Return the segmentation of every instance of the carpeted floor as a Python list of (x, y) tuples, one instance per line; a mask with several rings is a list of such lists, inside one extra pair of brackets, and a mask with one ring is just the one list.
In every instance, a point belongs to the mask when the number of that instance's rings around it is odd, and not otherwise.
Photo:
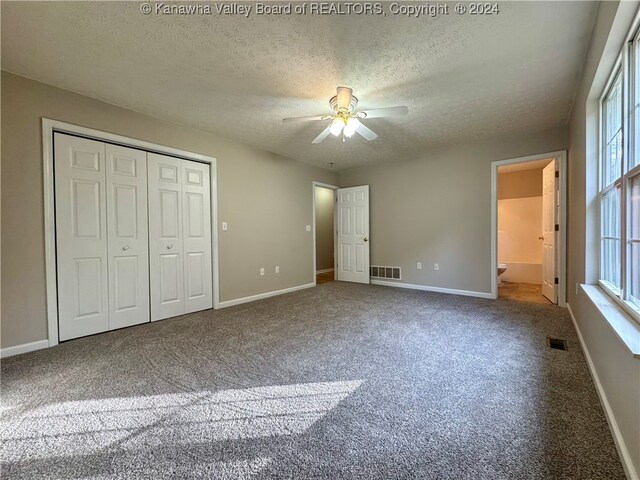
[[(131, 478), (444, 479), (621, 479), (625, 477), (567, 311), (554, 306), (503, 300), (494, 301), (382, 287), (331, 282), (315, 288), (218, 311), (208, 311), (68, 342), (57, 347), (7, 359), (2, 362), (2, 478)], [(567, 339), (569, 351), (551, 350), (545, 343), (546, 336)]]

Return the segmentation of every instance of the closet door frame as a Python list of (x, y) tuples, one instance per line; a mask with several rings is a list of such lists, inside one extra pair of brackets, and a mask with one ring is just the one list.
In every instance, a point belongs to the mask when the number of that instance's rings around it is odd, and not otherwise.
[(213, 303), (214, 309), (220, 309), (219, 282), (217, 192), (217, 171), (216, 158), (200, 154), (156, 144), (124, 136), (109, 133), (51, 119), (43, 118), (42, 123), (44, 212), (45, 242), (45, 273), (47, 312), (48, 340), (49, 348), (59, 343), (56, 252), (55, 194), (54, 175), (54, 144), (53, 140), (54, 132), (78, 136), (85, 138), (161, 154), (202, 163), (209, 164), (210, 168), (211, 212), (211, 232), (213, 291)]

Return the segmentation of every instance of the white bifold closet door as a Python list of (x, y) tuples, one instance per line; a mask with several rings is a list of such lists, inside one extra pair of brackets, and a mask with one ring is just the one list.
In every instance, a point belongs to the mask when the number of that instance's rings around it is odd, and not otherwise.
[(106, 144), (102, 142), (56, 133), (54, 138), (56, 217), (56, 242), (58, 289), (59, 336), (61, 341), (149, 321), (148, 242), (145, 152)]
[(149, 321), (149, 289), (147, 191), (146, 152), (114, 145), (106, 144), (107, 180), (107, 203), (109, 306), (110, 329), (120, 328)]
[(148, 162), (150, 253), (151, 320), (158, 320), (186, 313), (212, 308), (211, 224), (210, 207), (210, 180), (209, 165), (157, 154), (148, 153)]

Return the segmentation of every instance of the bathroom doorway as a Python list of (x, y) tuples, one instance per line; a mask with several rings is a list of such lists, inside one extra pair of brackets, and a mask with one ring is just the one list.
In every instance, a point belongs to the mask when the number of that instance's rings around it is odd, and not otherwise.
[(492, 244), (495, 269), (492, 273), (492, 292), (494, 297), (539, 303), (564, 305), (566, 296), (564, 275), (565, 237), (565, 188), (563, 175), (566, 158), (565, 151), (501, 161), (492, 163), (493, 230)]
[(319, 285), (335, 281), (335, 245), (336, 235), (335, 218), (336, 192), (337, 186), (330, 185), (317, 182), (313, 182), (314, 242), (314, 261), (315, 283)]

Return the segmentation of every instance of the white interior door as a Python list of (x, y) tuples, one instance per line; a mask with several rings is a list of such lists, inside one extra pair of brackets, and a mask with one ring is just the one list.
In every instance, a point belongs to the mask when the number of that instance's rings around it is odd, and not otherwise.
[(212, 278), (211, 245), (210, 182), (210, 166), (192, 161), (182, 160), (182, 178), (184, 263), (185, 313), (193, 312), (212, 308)]
[(337, 190), (337, 227), (338, 231), (337, 246), (337, 270), (337, 280), (370, 284), (369, 210), (369, 185), (353, 187)]
[(149, 258), (151, 313), (151, 320), (153, 321), (183, 314), (185, 311), (184, 290), (183, 243), (182, 232), (183, 228), (181, 184), (182, 180), (182, 160), (153, 153), (147, 153), (148, 175), (149, 227)]
[(56, 243), (58, 287), (59, 340), (62, 341), (109, 330), (106, 193), (105, 156), (105, 143), (56, 133), (54, 137), (56, 217)]
[(556, 277), (557, 279), (556, 244), (557, 234), (555, 227), (557, 223), (558, 209), (558, 191), (556, 178), (555, 174), (556, 170), (556, 161), (554, 160), (547, 165), (543, 170), (542, 226), (543, 232), (543, 277), (542, 292), (544, 296), (554, 303), (557, 303), (557, 290)]
[(146, 152), (125, 147), (106, 144), (107, 210), (109, 299), (109, 318), (110, 330), (142, 323), (149, 321), (149, 280), (147, 202), (147, 179)]

